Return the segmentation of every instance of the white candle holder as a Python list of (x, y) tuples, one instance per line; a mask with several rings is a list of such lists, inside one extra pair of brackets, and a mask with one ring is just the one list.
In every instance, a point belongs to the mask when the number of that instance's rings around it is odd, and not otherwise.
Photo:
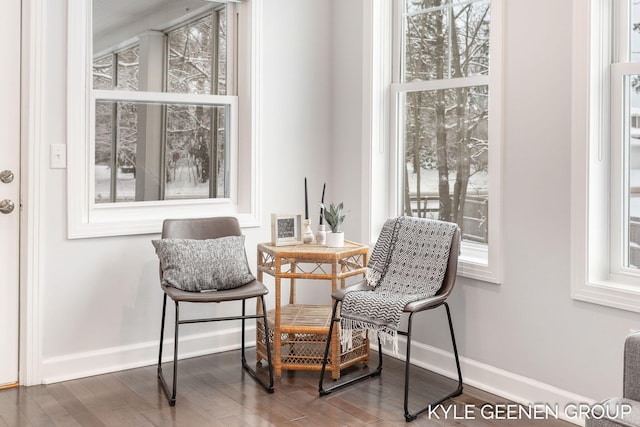
[(313, 243), (314, 235), (311, 229), (311, 223), (310, 219), (304, 219), (303, 222), (303, 228), (302, 239), (304, 244), (309, 244)]

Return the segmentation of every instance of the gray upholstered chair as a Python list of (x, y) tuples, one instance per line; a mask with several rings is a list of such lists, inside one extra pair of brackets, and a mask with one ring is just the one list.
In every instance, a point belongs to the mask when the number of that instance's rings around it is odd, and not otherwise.
[[(635, 427), (640, 427), (640, 333), (635, 333), (628, 336), (625, 341), (624, 350), (623, 397), (612, 398), (605, 400), (602, 404), (604, 408), (610, 408), (600, 412), (596, 410), (599, 408), (594, 408), (594, 416), (586, 420), (585, 427), (614, 427), (618, 426)], [(624, 405), (625, 409), (621, 410)]]
[[(161, 261), (160, 269), (161, 287), (164, 292), (159, 350), (157, 375), (171, 406), (176, 403), (178, 356), (179, 326), (184, 324), (231, 320), (241, 320), (242, 325), (241, 346), (241, 362), (244, 369), (271, 394), (274, 390), (274, 383), (273, 370), (269, 342), (266, 343), (268, 363), (269, 381), (268, 383), (258, 375), (255, 369), (248, 365), (245, 355), (245, 320), (262, 318), (265, 330), (263, 335), (269, 340), (269, 334), (264, 297), (269, 291), (263, 284), (254, 279), (247, 283), (233, 289), (204, 292), (185, 291), (166, 284), (163, 279), (165, 272)], [(162, 239), (193, 239), (198, 240), (217, 239), (230, 236), (243, 236), (237, 219), (232, 217), (219, 217), (215, 218), (183, 219), (168, 219), (163, 222)], [(178, 306), (183, 303), (220, 303), (229, 301), (242, 301), (242, 314), (238, 316), (220, 317), (196, 319), (181, 319)], [(173, 365), (173, 383), (170, 389), (164, 377), (162, 367), (162, 356), (167, 298), (171, 298), (175, 305), (174, 346)], [(245, 307), (246, 299), (259, 298), (263, 312), (256, 315), (246, 314)], [(241, 251), (238, 255), (242, 257), (238, 262), (246, 266), (248, 274), (252, 277), (246, 263), (246, 254), (244, 250), (244, 241), (242, 241)]]
[[(434, 296), (408, 303), (404, 308), (404, 313), (408, 314), (408, 320), (406, 332), (398, 330), (398, 334), (406, 337), (405, 383), (404, 396), (404, 414), (406, 421), (411, 421), (430, 407), (434, 407), (448, 399), (462, 394), (463, 387), (462, 376), (451, 316), (449, 307), (446, 301), (453, 289), (456, 279), (460, 240), (460, 229), (458, 228), (453, 235), (449, 252), (449, 256), (442, 284)], [(428, 310), (436, 308), (443, 305), (446, 311), (458, 377), (458, 381), (455, 390), (436, 401), (412, 413), (408, 409), (410, 373), (410, 359), (412, 320), (415, 314)], [(342, 302), (348, 292), (362, 290), (375, 292), (375, 288), (371, 287), (366, 280), (353, 285), (339, 289), (332, 294), (333, 302), (332, 321), (329, 329), (324, 357), (320, 375), (319, 390), (320, 397), (326, 395), (333, 391), (371, 377), (381, 374), (383, 357), (382, 352), (382, 343), (378, 335), (378, 367), (374, 370), (370, 370), (359, 375), (355, 375), (326, 388), (324, 386), (325, 369), (329, 355), (330, 342), (335, 322), (341, 322), (337, 309), (338, 305)]]

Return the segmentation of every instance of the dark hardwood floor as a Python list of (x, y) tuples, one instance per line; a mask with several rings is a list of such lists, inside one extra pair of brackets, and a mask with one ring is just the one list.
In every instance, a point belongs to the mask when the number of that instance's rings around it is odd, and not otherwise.
[[(457, 417), (450, 412), (447, 418), (440, 410), (438, 416), (425, 413), (408, 425), (403, 419), (403, 363), (395, 359), (385, 356), (382, 375), (356, 384), (321, 398), (318, 395), (318, 373), (313, 371), (284, 371), (282, 378), (277, 379), (275, 393), (269, 395), (240, 368), (239, 351), (224, 353), (185, 360), (179, 363), (178, 391), (176, 407), (170, 407), (156, 378), (156, 366), (151, 366), (55, 384), (0, 390), (0, 426), (221, 426), (382, 426), (527, 426), (536, 425), (565, 427), (573, 425), (559, 420), (492, 420), (480, 413), (483, 404), (502, 404), (508, 401), (466, 385), (463, 395), (444, 403), (446, 408), (457, 409)], [(412, 389), (415, 393), (414, 406), (425, 405), (428, 401), (455, 388), (454, 381), (419, 368), (412, 368)], [(169, 376), (171, 371), (168, 365), (165, 370)]]

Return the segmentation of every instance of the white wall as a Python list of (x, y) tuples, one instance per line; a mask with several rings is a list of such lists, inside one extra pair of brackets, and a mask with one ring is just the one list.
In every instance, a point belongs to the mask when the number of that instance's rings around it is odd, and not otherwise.
[[(535, 386), (527, 397), (536, 400), (536, 393), (548, 389), (566, 395), (573, 393), (595, 399), (621, 394), (623, 340), (630, 328), (640, 328), (640, 315), (576, 301), (570, 298), (570, 200), (571, 2), (567, 0), (524, 0), (507, 2), (505, 21), (504, 115), (502, 119), (504, 134), (504, 282), (500, 286), (461, 278), (450, 300), (466, 377), (481, 384), (480, 373), (496, 369), (498, 379), (506, 377)], [(269, 213), (303, 209), (303, 177), (309, 177), (311, 200), (319, 200), (322, 182), (328, 182), (327, 200), (345, 200), (351, 213), (345, 225), (348, 238), (361, 240), (359, 220), (368, 207), (361, 204), (362, 96), (362, 15), (364, 0), (271, 0), (264, 2), (262, 116), (262, 227), (245, 229), (250, 264), (255, 266), (255, 244), (269, 239)], [(50, 381), (154, 362), (162, 300), (157, 278), (157, 262), (150, 241), (156, 235), (66, 241), (66, 191), (64, 170), (44, 169), (41, 284), (43, 295), (43, 380)], [(64, 142), (65, 62), (65, 11), (60, 2), (47, 2), (46, 25), (45, 100), (46, 114), (43, 132), (47, 137), (46, 144)], [(417, 339), (425, 344), (416, 352), (419, 363), (430, 363), (431, 346), (449, 351), (441, 313), (435, 313), (425, 322), (436, 327), (423, 329)], [(196, 353), (207, 343), (235, 346), (237, 334), (197, 335), (182, 348)], [(526, 394), (516, 385), (506, 383), (499, 386), (516, 397)], [(319, 289), (300, 287), (301, 298), (307, 298)], [(215, 325), (212, 330), (235, 333), (234, 326)]]
[[(264, 69), (262, 98), (263, 130), (262, 166), (263, 170), (262, 189), (263, 217), (262, 241), (270, 240), (270, 213), (304, 212), (304, 177), (308, 180), (309, 212), (313, 232), (318, 226), (323, 183), (327, 184), (325, 200), (330, 200), (337, 188), (331, 172), (331, 152), (333, 145), (332, 122), (332, 85), (331, 6), (329, 1), (303, 0), (264, 0), (263, 57)], [(317, 281), (306, 283), (299, 281), (298, 290), (300, 303), (308, 303), (320, 300), (330, 301), (330, 285), (321, 287)], [(266, 285), (273, 285), (270, 277), (265, 279)], [(287, 298), (287, 289), (283, 286), (284, 298)]]
[(365, 242), (359, 237), (363, 210), (367, 207), (361, 206), (360, 195), (363, 188), (361, 180), (362, 152), (362, 101), (363, 91), (362, 72), (363, 56), (362, 47), (363, 35), (362, 0), (333, 0), (333, 12), (330, 18), (332, 23), (332, 88), (334, 96), (332, 108), (332, 117), (333, 147), (331, 161), (331, 173), (335, 178), (335, 190), (330, 195), (329, 201), (344, 202), (347, 213), (344, 224), (345, 238)]

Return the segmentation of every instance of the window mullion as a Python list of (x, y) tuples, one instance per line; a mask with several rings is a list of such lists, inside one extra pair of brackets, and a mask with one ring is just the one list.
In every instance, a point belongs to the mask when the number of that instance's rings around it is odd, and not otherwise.
[[(117, 158), (118, 151), (117, 144), (117, 138), (118, 108), (115, 102), (112, 104), (111, 131), (111, 140), (110, 185), (110, 195), (109, 193), (110, 202), (115, 203), (117, 199), (117, 175), (118, 171), (117, 166), (118, 165)], [(116, 90), (118, 82), (118, 57), (117, 53), (111, 54), (112, 64), (112, 90)]]
[(413, 92), (439, 90), (468, 87), (489, 85), (490, 81), (490, 77), (486, 75), (478, 75), (475, 76), (437, 80), (416, 81), (401, 83), (396, 83), (392, 84), (392, 90), (399, 92)]
[(421, 10), (404, 14), (408, 17), (439, 11), (450, 9), (454, 6), (462, 7), (476, 2), (479, 0), (472, 0), (458, 1), (454, 3), (450, 0), (446, 0), (444, 5), (422, 9)]
[(184, 93), (156, 92), (141, 92), (114, 90), (99, 90), (95, 89), (93, 92), (96, 99), (103, 100), (111, 100), (137, 102), (164, 103), (187, 104), (218, 105), (232, 104), (237, 102), (237, 96), (223, 95), (190, 94)]
[(610, 156), (609, 164), (610, 182), (610, 199), (608, 204), (610, 208), (609, 217), (609, 273), (617, 274), (623, 265), (625, 237), (624, 239), (625, 208), (626, 204), (624, 194), (624, 165), (625, 117), (625, 113), (628, 109), (628, 102), (625, 95), (625, 64), (611, 64), (611, 119), (609, 152)]
[[(218, 126), (219, 109), (211, 109), (210, 120), (211, 125), (209, 147), (210, 152), (209, 179), (209, 195), (214, 198), (218, 197), (217, 190), (217, 166), (218, 134), (217, 130)], [(220, 40), (219, 35), (219, 17), (220, 11), (216, 10), (211, 15), (212, 36), (211, 51), (210, 53), (212, 58), (211, 65), (211, 94), (219, 94), (219, 79), (218, 70), (219, 52), (220, 48), (219, 43)]]
[(611, 24), (614, 29), (612, 44), (611, 60), (613, 63), (620, 62), (629, 62), (630, 42), (629, 38), (630, 30), (630, 9), (628, 1), (617, 0), (612, 2), (611, 19)]
[(401, 1), (393, 2), (393, 26), (396, 30), (392, 32), (393, 34), (391, 42), (392, 42), (392, 51), (399, 53), (392, 55), (392, 82), (400, 83), (404, 81), (404, 72), (402, 64), (405, 64), (405, 55), (406, 49), (403, 35), (406, 30), (405, 25), (406, 20), (405, 13), (405, 4)]

